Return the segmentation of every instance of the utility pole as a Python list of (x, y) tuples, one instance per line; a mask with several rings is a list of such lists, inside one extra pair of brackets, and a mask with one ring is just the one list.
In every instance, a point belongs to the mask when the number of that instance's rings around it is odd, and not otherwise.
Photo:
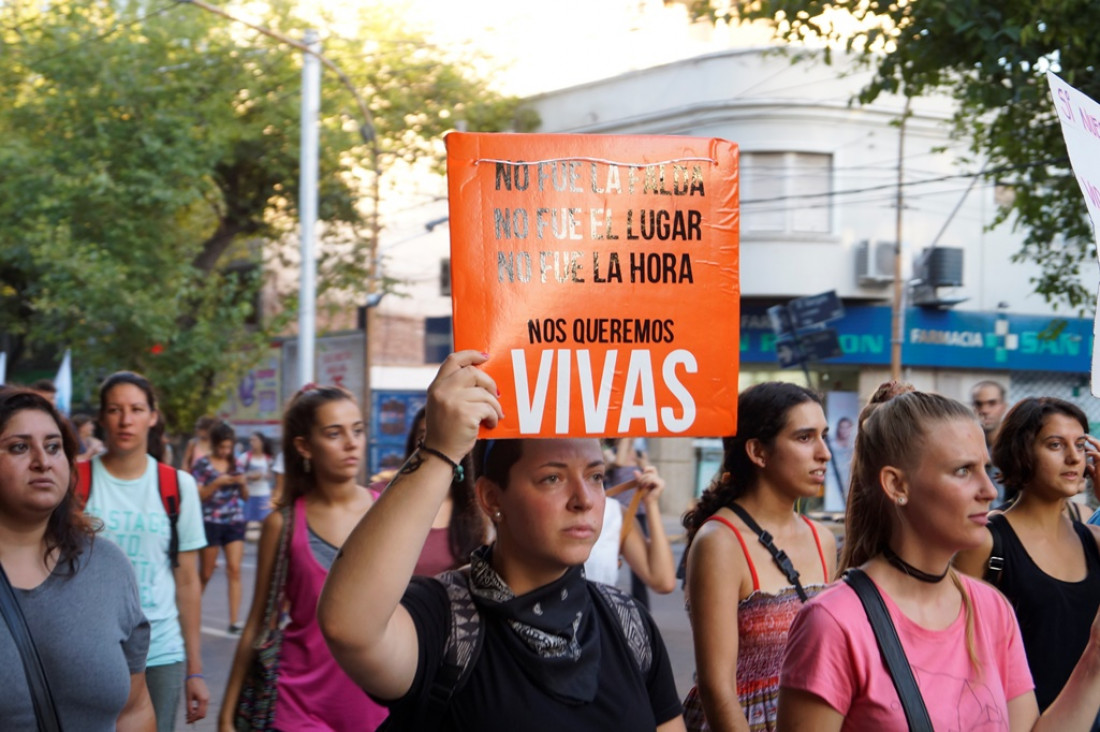
[[(304, 56), (303, 73), (302, 169), (300, 211), (304, 225), (306, 214), (302, 201), (307, 191), (304, 171), (307, 166), (305, 147), (306, 70), (312, 62), (318, 62), (333, 72), (355, 99), (360, 114), (359, 133), (364, 143), (368, 145), (370, 156), (369, 168), (372, 173), (372, 207), (370, 227), (371, 239), (368, 246), (371, 269), (368, 298), (375, 294), (377, 250), (380, 231), (380, 184), (379, 149), (373, 117), (362, 95), (342, 69), (320, 53), (320, 46), (315, 34), (310, 41), (307, 31), (306, 43), (301, 42), (265, 27), (246, 21), (202, 0), (180, 0), (233, 22), (241, 24), (302, 52)], [(309, 294), (307, 307), (305, 290), (300, 293), (299, 349), (299, 378), (301, 385), (312, 380), (316, 305), (315, 288)], [(303, 368), (303, 353), (307, 348), (301, 322), (303, 306), (311, 311), (308, 367)], [(318, 138), (315, 133), (311, 154), (313, 159), (312, 167), (314, 171), (312, 187), (313, 227), (315, 223), (317, 207), (316, 180)], [(369, 409), (370, 389), (369, 375), (370, 365), (369, 331), (368, 327), (363, 395)], [(313, 105), (315, 111), (312, 117), (315, 132), (320, 105), (319, 101)], [(316, 255), (311, 253), (309, 266), (315, 268)], [(318, 98), (320, 84), (318, 75), (316, 87)], [(303, 269), (307, 266), (306, 257), (303, 252)], [(303, 231), (303, 248), (306, 237)]]
[(312, 53), (304, 54), (302, 74), (299, 216), (300, 220), (300, 249), (301, 255), (298, 330), (298, 381), (300, 387), (314, 380), (316, 317), (316, 258), (315, 245), (318, 204), (319, 132), (321, 67), (318, 58), (320, 43), (317, 31), (310, 29), (304, 33), (305, 43)]
[(892, 307), (891, 364), (891, 378), (896, 381), (901, 381), (901, 371), (904, 313), (903, 309), (904, 285), (902, 278), (903, 226), (903, 196), (904, 172), (903, 161), (906, 126), (910, 111), (911, 98), (907, 96), (899, 127), (896, 204), (896, 220), (894, 266), (894, 287)]

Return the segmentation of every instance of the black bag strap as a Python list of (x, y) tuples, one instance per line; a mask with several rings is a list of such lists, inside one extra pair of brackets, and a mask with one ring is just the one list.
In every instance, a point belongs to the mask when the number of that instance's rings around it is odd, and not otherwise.
[(919, 688), (885, 604), (873, 581), (861, 569), (853, 568), (844, 573), (844, 580), (856, 593), (863, 606), (873, 631), (885, 664), (890, 674), (902, 705), (910, 732), (933, 732), (933, 728)]
[(770, 553), (775, 563), (795, 589), (803, 604), (808, 600), (808, 596), (801, 584), (799, 578), (800, 576), (787, 554), (776, 546), (770, 533), (762, 529), (745, 509), (737, 504), (732, 502), (727, 505), (757, 536), (760, 542)]
[(264, 629), (274, 629), (278, 627), (281, 613), (286, 601), (286, 579), (289, 561), (289, 544), (293, 532), (295, 517), (294, 505), (289, 505), (278, 510), (283, 515), (283, 525), (281, 529), (275, 564), (264, 614)]
[(1002, 573), (1005, 566), (1005, 556), (1003, 535), (997, 522), (998, 517), (992, 517), (987, 527), (992, 537), (992, 549), (982, 579), (990, 584), (999, 585)]
[(34, 709), (38, 732), (62, 732), (56, 707), (41, 660), (14, 591), (2, 566), (0, 566), (0, 612), (10, 631), (21, 658)]

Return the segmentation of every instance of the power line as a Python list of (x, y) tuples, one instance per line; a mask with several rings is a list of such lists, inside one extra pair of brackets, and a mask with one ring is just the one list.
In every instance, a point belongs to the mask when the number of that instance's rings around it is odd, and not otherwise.
[[(884, 192), (875, 196), (853, 200), (847, 200), (843, 201), (843, 206), (852, 206), (882, 203), (890, 203), (892, 208), (896, 203), (896, 190), (888, 193)], [(957, 194), (967, 190), (966, 188), (952, 188), (954, 189), (918, 194), (910, 194), (906, 200), (925, 200), (934, 197)], [(767, 208), (746, 207), (744, 213), (749, 214), (774, 213), (795, 210), (791, 205), (781, 205)], [(819, 203), (812, 203), (798, 206), (796, 210), (822, 209), (831, 208), (838, 204), (832, 200)], [(744, 207), (745, 202), (741, 202)]]
[[(887, 190), (896, 191), (900, 185), (896, 183), (885, 184), (851, 189), (778, 196), (766, 198), (741, 200), (741, 205), (798, 200), (810, 198), (833, 198), (838, 196)], [(1008, 165), (990, 169), (984, 173), (985, 177), (1002, 173), (1034, 167), (1057, 164), (1064, 164), (1068, 162), (1068, 157), (1059, 157), (1036, 162), (1017, 165)], [(907, 181), (901, 184), (902, 188), (960, 179), (968, 179), (984, 174), (980, 171), (976, 173), (951, 174), (913, 181)]]

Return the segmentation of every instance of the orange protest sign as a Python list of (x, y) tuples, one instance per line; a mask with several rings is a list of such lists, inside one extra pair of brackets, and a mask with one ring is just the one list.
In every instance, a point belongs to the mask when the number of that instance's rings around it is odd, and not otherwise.
[(739, 352), (738, 153), (735, 144), (723, 140), (662, 136), (545, 135), (451, 133), (447, 138), (454, 335), (456, 350), (474, 349), (491, 354), (483, 368), (497, 381), (505, 418), (492, 432), (493, 437), (652, 435), (656, 436), (729, 435), (735, 431)]

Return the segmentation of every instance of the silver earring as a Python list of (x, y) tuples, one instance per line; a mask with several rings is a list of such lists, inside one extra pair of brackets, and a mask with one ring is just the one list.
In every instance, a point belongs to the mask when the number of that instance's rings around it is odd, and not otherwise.
[(495, 510), (492, 515), (492, 519), (495, 523), (499, 523), (502, 519), (502, 514), (500, 510)]
[(303, 458), (303, 468), (305, 473), (311, 473), (311, 463), (309, 458)]
[(898, 506), (905, 506), (907, 503), (907, 496), (901, 495), (896, 498), (896, 502)]

